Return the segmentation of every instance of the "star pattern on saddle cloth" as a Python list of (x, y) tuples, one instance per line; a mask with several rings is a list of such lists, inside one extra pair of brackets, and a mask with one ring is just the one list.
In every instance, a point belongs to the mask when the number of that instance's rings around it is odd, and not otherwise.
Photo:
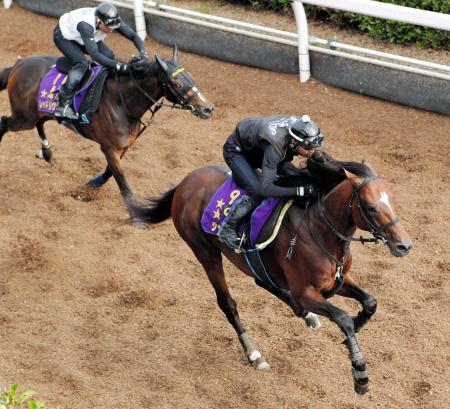
[(223, 207), (225, 203), (224, 204), (222, 197), (219, 201), (218, 199), (217, 202), (216, 207), (220, 209), (222, 209), (222, 207)]
[(220, 219), (220, 210), (216, 210), (215, 212), (214, 210), (214, 218), (221, 220)]
[(41, 98), (46, 98), (48, 94), (48, 92), (44, 89), (41, 93)]

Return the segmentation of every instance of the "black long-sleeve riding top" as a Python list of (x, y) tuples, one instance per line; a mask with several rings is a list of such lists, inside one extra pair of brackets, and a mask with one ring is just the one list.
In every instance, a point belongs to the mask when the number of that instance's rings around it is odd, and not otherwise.
[(275, 115), (271, 116), (264, 116), (252, 117), (241, 120), (237, 125), (235, 130), (236, 138), (236, 142), (250, 164), (254, 168), (261, 168), (262, 174), (259, 192), (266, 197), (291, 197), (297, 194), (297, 187), (281, 187), (274, 184), (278, 174), (295, 174), (299, 171), (291, 162), (294, 156), (294, 152), (288, 148), (291, 138), (288, 130), (290, 125), (301, 119), (295, 116), (281, 115)]

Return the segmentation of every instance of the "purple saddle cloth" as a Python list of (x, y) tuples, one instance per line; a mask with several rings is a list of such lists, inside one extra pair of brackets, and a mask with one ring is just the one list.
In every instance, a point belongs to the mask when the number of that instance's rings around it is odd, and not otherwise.
[[(247, 192), (236, 185), (232, 178), (229, 178), (215, 193), (203, 213), (201, 221), (202, 228), (206, 232), (214, 235), (218, 235), (222, 224), (229, 212), (235, 201), (239, 201)], [(258, 237), (266, 222), (280, 201), (280, 198), (267, 198), (255, 209), (250, 218), (250, 241), (253, 246), (257, 243)]]
[[(45, 112), (53, 114), (58, 104), (59, 98), (59, 91), (60, 87), (68, 75), (61, 73), (54, 65), (41, 81), (37, 99), (38, 111)], [(82, 88), (75, 93), (74, 102), (74, 109), (78, 112), (89, 88), (94, 82), (100, 72), (104, 70), (104, 66), (95, 66), (91, 68), (90, 77), (84, 84)]]

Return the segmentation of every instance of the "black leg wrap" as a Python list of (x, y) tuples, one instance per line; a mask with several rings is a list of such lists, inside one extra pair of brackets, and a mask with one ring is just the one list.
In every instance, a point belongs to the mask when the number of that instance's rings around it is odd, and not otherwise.
[(365, 361), (361, 352), (355, 335), (352, 335), (342, 342), (346, 345), (349, 352), (349, 357), (351, 361), (352, 365), (352, 373), (354, 381), (354, 390), (359, 394), (365, 394), (368, 390), (368, 385), (369, 381), (368, 374)]

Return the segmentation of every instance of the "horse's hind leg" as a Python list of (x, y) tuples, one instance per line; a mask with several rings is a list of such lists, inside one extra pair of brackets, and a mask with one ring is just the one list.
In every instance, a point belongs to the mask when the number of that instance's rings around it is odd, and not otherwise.
[(189, 240), (186, 240), (203, 267), (216, 293), (217, 301), (219, 306), (236, 332), (243, 347), (248, 360), (255, 369), (270, 369), (269, 365), (254, 344), (250, 336), (240, 321), (236, 303), (229, 293), (228, 286), (226, 282), (222, 264), (222, 257), (220, 251), (215, 248), (205, 243), (199, 244)]
[(90, 180), (87, 184), (89, 187), (94, 188), (98, 188), (104, 185), (109, 179), (112, 175), (112, 172), (109, 165), (108, 164), (104, 172), (98, 176)]
[(361, 303), (363, 309), (359, 312), (357, 316), (353, 317), (355, 332), (357, 332), (370, 320), (371, 316), (375, 313), (377, 306), (377, 302), (374, 296), (366, 292), (357, 285), (349, 274), (345, 274), (344, 278), (344, 283), (341, 289), (338, 293), (338, 295), (354, 299)]
[(52, 158), (52, 148), (50, 144), (47, 139), (44, 129), (44, 123), (50, 118), (41, 118), (36, 125), (40, 139), (41, 143), (41, 150), (36, 153), (36, 157), (40, 158), (41, 159), (45, 159), (46, 162), (50, 163)]
[(296, 316), (304, 319), (307, 326), (313, 329), (318, 330), (322, 325), (319, 319), (316, 314), (307, 311), (302, 308), (296, 304), (292, 296), (289, 291), (274, 287), (268, 284), (267, 284), (256, 278), (255, 283), (259, 286), (265, 289), (274, 295), (279, 299), (288, 305)]

